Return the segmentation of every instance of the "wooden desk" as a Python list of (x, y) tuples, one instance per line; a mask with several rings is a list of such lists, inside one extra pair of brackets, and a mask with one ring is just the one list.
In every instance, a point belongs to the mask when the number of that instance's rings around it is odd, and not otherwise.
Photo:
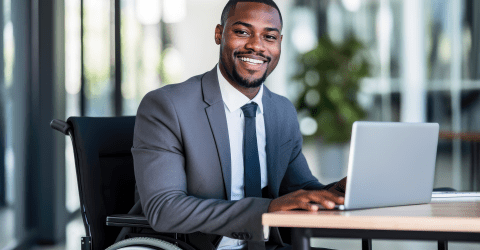
[(453, 202), (449, 203), (440, 202), (428, 204), (346, 211), (321, 211), (317, 212), (295, 211), (269, 213), (263, 214), (262, 222), (264, 226), (279, 227), (292, 227), (293, 249), (310, 249), (309, 242), (310, 237), (369, 238), (378, 239), (402, 239), (435, 240), (439, 241), (439, 249), (447, 249), (446, 240), (459, 241), (475, 241), (480, 242), (480, 202)]

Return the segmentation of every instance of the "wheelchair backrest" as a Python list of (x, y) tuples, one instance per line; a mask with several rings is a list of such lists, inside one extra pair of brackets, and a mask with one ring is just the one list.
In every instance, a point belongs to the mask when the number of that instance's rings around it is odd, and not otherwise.
[(105, 249), (114, 242), (121, 228), (106, 226), (106, 216), (114, 214), (126, 214), (134, 204), (135, 181), (131, 148), (133, 144), (133, 135), (135, 120), (134, 116), (127, 117), (103, 117), (99, 118), (87, 117), (70, 117), (67, 121), (72, 127), (72, 140), (74, 151), (82, 214), (87, 233), (92, 237), (92, 246), (93, 250)]

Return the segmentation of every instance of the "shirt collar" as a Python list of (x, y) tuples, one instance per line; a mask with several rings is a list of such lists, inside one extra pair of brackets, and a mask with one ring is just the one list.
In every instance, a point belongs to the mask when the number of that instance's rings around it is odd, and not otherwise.
[(217, 72), (221, 93), (222, 98), (229, 111), (233, 112), (239, 109), (243, 106), (248, 103), (253, 102), (257, 103), (258, 105), (257, 113), (263, 113), (263, 105), (262, 101), (263, 91), (263, 83), (261, 86), (259, 91), (255, 97), (251, 100), (239, 91), (232, 86), (225, 78), (222, 74), (219, 68), (219, 66), (217, 63)]

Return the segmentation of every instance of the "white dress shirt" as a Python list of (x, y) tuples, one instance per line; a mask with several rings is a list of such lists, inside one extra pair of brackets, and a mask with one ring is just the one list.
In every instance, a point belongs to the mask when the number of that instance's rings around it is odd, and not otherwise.
[[(262, 97), (263, 93), (263, 83), (259, 91), (255, 97), (251, 100), (231, 85), (223, 76), (217, 64), (217, 71), (219, 84), (224, 105), (228, 129), (231, 159), (231, 200), (239, 200), (245, 197), (244, 190), (244, 174), (243, 147), (244, 143), (243, 139), (244, 135), (244, 115), (241, 107), (248, 103), (253, 102), (258, 104), (256, 115), (256, 133), (259, 157), (261, 176), (261, 188), (267, 187), (266, 150), (265, 152), (266, 142), (265, 125), (264, 121)], [(241, 249), (246, 248), (246, 242), (226, 237), (223, 238), (219, 245), (218, 249)]]

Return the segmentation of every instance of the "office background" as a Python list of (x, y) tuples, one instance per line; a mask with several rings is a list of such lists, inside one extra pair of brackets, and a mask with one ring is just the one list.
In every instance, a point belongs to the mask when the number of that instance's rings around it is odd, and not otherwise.
[[(148, 91), (184, 80), (213, 68), (218, 60), (218, 47), (214, 42), (214, 27), (218, 22), (226, 0), (2, 0), (0, 6), (0, 77), (0, 249), (26, 249), (33, 245), (47, 249), (79, 249), (79, 237), (84, 233), (79, 216), (80, 206), (78, 197), (72, 148), (69, 138), (51, 130), (48, 123), (54, 118), (65, 119), (70, 116), (106, 116), (135, 115), (139, 102)], [(276, 0), (284, 17), (282, 56), (278, 67), (265, 83), (271, 90), (296, 102), (306, 87), (294, 77), (303, 68), (297, 61), (298, 56), (315, 48), (323, 37), (339, 45), (353, 37), (363, 45), (362, 53), (370, 62), (369, 76), (360, 79), (356, 102), (367, 112), (363, 120), (382, 121), (439, 122), (441, 131), (479, 133), (480, 126), (480, 0)], [(465, 191), (479, 191), (479, 176), (472, 176), (472, 143), (458, 139), (441, 139), (439, 143), (435, 179), (435, 187), (450, 187)], [(346, 176), (346, 160), (348, 156), (348, 143), (327, 143), (321, 137), (305, 141), (304, 151), (313, 173), (324, 183)], [(299, 121), (306, 139), (316, 134), (319, 124), (308, 115), (300, 114)], [(378, 243), (397, 249), (435, 248), (435, 243)], [(477, 244), (453, 244), (452, 249), (480, 249)], [(308, 98), (318, 99), (318, 93), (311, 92)], [(346, 241), (345, 249), (358, 243)], [(339, 240), (328, 243), (338, 248)]]

